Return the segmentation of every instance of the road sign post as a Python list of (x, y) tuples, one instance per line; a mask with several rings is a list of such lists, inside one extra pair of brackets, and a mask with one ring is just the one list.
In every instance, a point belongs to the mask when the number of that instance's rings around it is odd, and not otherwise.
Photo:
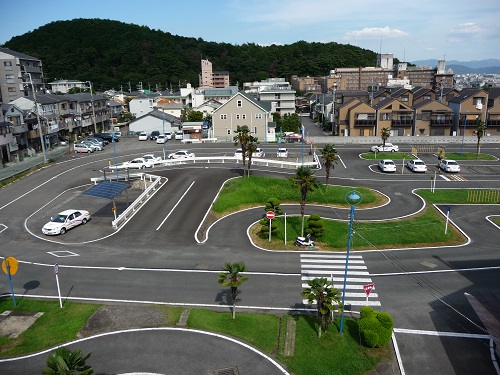
[(59, 300), (60, 304), (60, 308), (63, 308), (62, 303), (61, 295), (60, 291), (60, 287), (58, 277), (58, 273), (59, 267), (57, 263), (54, 266), (54, 272), (56, 280), (57, 287)]
[(269, 242), (271, 242), (271, 231), (272, 219), (274, 219), (275, 215), (273, 211), (268, 211), (266, 214), (266, 216), (269, 220)]
[(1, 265), (3, 272), (7, 274), (11, 291), (12, 296), (14, 305), (15, 308), (17, 305), (13, 288), (12, 280), (11, 276), (16, 274), (18, 269), (18, 260), (12, 257), (8, 257), (3, 260)]
[(374, 289), (375, 284), (374, 283), (370, 283), (363, 286), (364, 290), (366, 294), (366, 306), (368, 306), (368, 300), (370, 292)]

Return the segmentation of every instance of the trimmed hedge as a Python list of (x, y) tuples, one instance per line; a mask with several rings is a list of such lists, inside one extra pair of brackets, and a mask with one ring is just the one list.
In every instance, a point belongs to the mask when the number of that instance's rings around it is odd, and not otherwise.
[(359, 329), (365, 344), (370, 347), (383, 347), (388, 344), (392, 336), (393, 320), (391, 316), (386, 312), (378, 312), (369, 306), (365, 306), (360, 311), (360, 319), (358, 323)]

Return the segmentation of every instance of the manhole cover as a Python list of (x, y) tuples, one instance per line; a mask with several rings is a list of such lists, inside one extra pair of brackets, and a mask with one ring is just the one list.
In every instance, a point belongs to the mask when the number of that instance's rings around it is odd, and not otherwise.
[(229, 368), (228, 368), (216, 370), (213, 371), (213, 375), (238, 375), (240, 374), (237, 368), (235, 367), (231, 367)]

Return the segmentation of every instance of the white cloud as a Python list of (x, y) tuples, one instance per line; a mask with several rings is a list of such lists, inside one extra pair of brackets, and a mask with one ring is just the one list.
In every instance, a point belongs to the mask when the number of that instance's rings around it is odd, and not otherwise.
[(463, 23), (451, 28), (450, 31), (453, 34), (463, 35), (476, 34), (481, 33), (482, 29), (477, 25), (474, 23), (468, 22), (470, 23)]
[(408, 36), (409, 34), (405, 32), (398, 29), (392, 29), (387, 26), (380, 28), (381, 27), (364, 28), (360, 30), (356, 30), (345, 33), (345, 38), (352, 39), (364, 39), (381, 38), (379, 37), (388, 38), (400, 38)]

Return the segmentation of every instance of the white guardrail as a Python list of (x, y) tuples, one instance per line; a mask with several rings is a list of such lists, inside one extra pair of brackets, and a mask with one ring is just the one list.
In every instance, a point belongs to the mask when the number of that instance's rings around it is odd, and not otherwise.
[(139, 209), (140, 209), (142, 205), (146, 203), (156, 191), (158, 187), (162, 184), (162, 177), (143, 173), (141, 175), (141, 181), (145, 181), (149, 179), (150, 184), (139, 197), (126, 208), (116, 219), (112, 221), (112, 225), (113, 229), (116, 229)]

